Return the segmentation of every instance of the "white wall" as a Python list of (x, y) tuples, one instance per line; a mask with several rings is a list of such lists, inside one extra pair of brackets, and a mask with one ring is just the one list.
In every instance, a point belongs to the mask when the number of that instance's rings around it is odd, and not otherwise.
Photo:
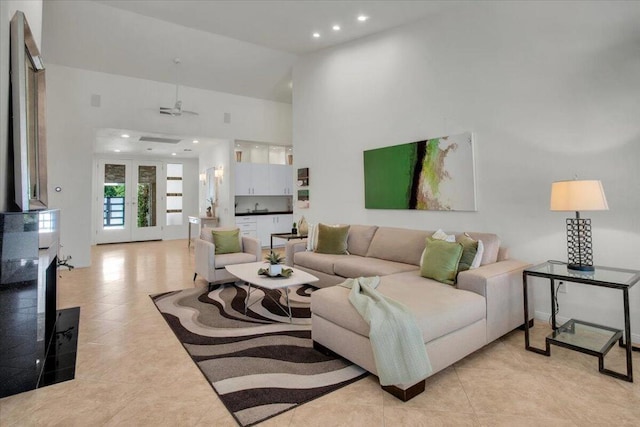
[(12, 169), (9, 165), (8, 151), (13, 142), (9, 140), (8, 130), (9, 122), (9, 85), (10, 31), (10, 21), (17, 10), (22, 11), (26, 17), (33, 35), (39, 48), (41, 48), (42, 18), (42, 0), (25, 0), (21, 1), (13, 0), (2, 0), (0, 4), (0, 212), (12, 208), (13, 202), (13, 188), (9, 188), (8, 175)]
[[(638, 52), (640, 3), (466, 2), (459, 8), (405, 27), (306, 56), (294, 66), (293, 132), (295, 168), (310, 167), (310, 210), (296, 210), (296, 218), (303, 214), (309, 221), (373, 224), (425, 229), (488, 231), (498, 233), (514, 257), (534, 263), (549, 259), (566, 260), (565, 219), (570, 213), (549, 212), (550, 182), (578, 177), (602, 180), (611, 210), (582, 215), (593, 219), (595, 264), (640, 269), (636, 248), (640, 247), (640, 167), (640, 56)], [(437, 212), (364, 209), (363, 150), (464, 132), (475, 132), (478, 212)], [(560, 294), (560, 316), (581, 318), (620, 327), (622, 323), (622, 299), (618, 290), (587, 290), (571, 284), (567, 294)], [(536, 286), (536, 307), (540, 318), (549, 314), (548, 284)], [(640, 335), (640, 284), (631, 293), (632, 328)]]
[[(102, 128), (116, 128), (170, 134), (232, 139), (269, 140), (286, 144), (291, 142), (291, 105), (186, 87), (181, 88), (181, 96), (190, 102), (189, 108), (198, 111), (201, 115), (193, 117), (174, 117), (157, 114), (157, 108), (173, 98), (175, 85), (48, 64), (47, 69), (47, 126), (50, 206), (62, 209), (61, 241), (64, 246), (62, 255), (72, 255), (76, 266), (81, 267), (90, 265), (92, 165), (93, 145), (96, 130)], [(90, 107), (91, 94), (101, 95), (101, 107)], [(232, 120), (230, 124), (223, 123), (223, 112), (231, 112)], [(57, 186), (64, 188), (60, 194), (50, 190)]]
[[(223, 177), (218, 180), (217, 211), (220, 226), (231, 226), (234, 224), (233, 195), (234, 195), (231, 165), (231, 157), (233, 156), (232, 143), (231, 139), (213, 144), (207, 147), (200, 155), (199, 163), (200, 173), (205, 173), (207, 169), (214, 167), (222, 167), (223, 171)], [(206, 186), (200, 185), (199, 211), (201, 216), (206, 216), (206, 209), (209, 205), (206, 201), (207, 197)]]

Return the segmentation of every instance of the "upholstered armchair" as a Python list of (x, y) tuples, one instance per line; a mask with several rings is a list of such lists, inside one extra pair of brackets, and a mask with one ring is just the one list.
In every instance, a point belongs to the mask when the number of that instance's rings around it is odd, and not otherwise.
[(235, 228), (211, 228), (202, 226), (199, 238), (195, 241), (195, 267), (194, 282), (198, 275), (209, 283), (208, 284), (232, 282), (236, 280), (235, 276), (231, 275), (224, 267), (228, 265), (261, 261), (261, 245), (258, 239), (250, 237), (240, 236), (240, 246), (242, 252), (222, 254), (215, 254), (215, 246), (213, 242), (212, 230), (232, 230)]

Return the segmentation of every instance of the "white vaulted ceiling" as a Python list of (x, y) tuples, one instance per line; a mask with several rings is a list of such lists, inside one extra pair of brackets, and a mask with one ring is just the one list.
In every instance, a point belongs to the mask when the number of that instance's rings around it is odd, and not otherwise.
[[(300, 55), (369, 35), (432, 15), (456, 2), (408, 1), (208, 1), (175, 0), (171, 1), (57, 0), (44, 2), (43, 23), (43, 54), (45, 61), (61, 65), (170, 83), (179, 81), (181, 85), (282, 102), (291, 103), (291, 68)], [(176, 56), (182, 60), (177, 77), (173, 60)], [(355, 19), (360, 13), (370, 17), (365, 23)], [(316, 30), (323, 35), (316, 40), (311, 36)], [(331, 28), (335, 23), (342, 27), (338, 33)]]

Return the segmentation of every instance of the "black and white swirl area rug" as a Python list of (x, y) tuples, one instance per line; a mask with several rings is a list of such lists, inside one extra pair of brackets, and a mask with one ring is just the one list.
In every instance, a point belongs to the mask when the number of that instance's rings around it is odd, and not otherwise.
[(289, 294), (293, 317), (292, 322), (271, 299), (264, 296), (265, 292), (285, 304), (282, 294), (278, 291), (251, 289), (251, 303), (260, 298), (244, 315), (244, 304), (247, 288), (243, 283), (216, 285), (211, 291), (205, 287), (152, 295), (152, 299), (179, 340), (237, 421), (242, 426), (250, 426), (331, 392), (366, 376), (366, 371), (346, 360), (325, 355), (313, 349), (311, 337), (310, 296), (315, 288), (305, 285), (289, 288)]

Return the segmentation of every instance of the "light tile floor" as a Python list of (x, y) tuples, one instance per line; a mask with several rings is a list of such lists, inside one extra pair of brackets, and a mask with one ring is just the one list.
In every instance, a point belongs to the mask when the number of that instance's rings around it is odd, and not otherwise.
[[(155, 308), (148, 295), (161, 292), (193, 287), (193, 249), (187, 250), (186, 240), (106, 245), (92, 248), (92, 267), (60, 272), (58, 308), (81, 306), (81, 317), (76, 380), (0, 399), (0, 426), (232, 426), (237, 425)], [(640, 425), (640, 354), (634, 353), (636, 383), (628, 383), (599, 374), (595, 357), (552, 346), (551, 358), (524, 351), (523, 331), (515, 331), (427, 380), (426, 392), (404, 404), (381, 390), (374, 377), (367, 378), (265, 422), (265, 426), (504, 426), (529, 426)], [(617, 346), (605, 359), (612, 369), (624, 370), (624, 353)], [(534, 344), (541, 346), (549, 327), (539, 321), (533, 332)], [(205, 286), (198, 280), (195, 286)]]

